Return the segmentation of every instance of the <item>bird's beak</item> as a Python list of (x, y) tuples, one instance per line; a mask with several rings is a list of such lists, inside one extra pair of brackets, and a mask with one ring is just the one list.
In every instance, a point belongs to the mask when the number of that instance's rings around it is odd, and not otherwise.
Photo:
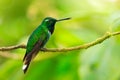
[(71, 19), (70, 16), (69, 18), (65, 18), (57, 20), (57, 22), (65, 20), (67, 20)]

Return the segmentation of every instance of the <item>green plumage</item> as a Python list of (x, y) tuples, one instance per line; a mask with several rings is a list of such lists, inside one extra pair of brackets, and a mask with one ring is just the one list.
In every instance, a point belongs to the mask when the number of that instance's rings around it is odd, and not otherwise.
[[(28, 41), (27, 48), (26, 54), (27, 53), (31, 52), (31, 51), (34, 47), (35, 44), (40, 40), (40, 41), (45, 43), (46, 41), (47, 43), (48, 38), (49, 40), (50, 35), (47, 28), (42, 25), (38, 27), (31, 35)], [(39, 46), (42, 47), (44, 46)]]
[(54, 30), (54, 26), (56, 22), (64, 20), (67, 20), (71, 18), (68, 18), (57, 20), (53, 18), (49, 17), (48, 17), (46, 18), (45, 18), (39, 26), (33, 31), (28, 40), (26, 49), (26, 53), (23, 59), (23, 65), (24, 63), (23, 68), (24, 74), (26, 72), (32, 59), (36, 56), (40, 49), (43, 48), (46, 43), (50, 37)]

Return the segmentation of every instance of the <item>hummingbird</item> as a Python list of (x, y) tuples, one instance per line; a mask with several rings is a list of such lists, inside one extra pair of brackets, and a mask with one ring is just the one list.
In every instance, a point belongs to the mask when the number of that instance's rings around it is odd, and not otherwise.
[(43, 48), (49, 39), (52, 34), (53, 34), (54, 30), (55, 27), (54, 27), (56, 23), (57, 22), (65, 20), (69, 20), (71, 18), (67, 18), (59, 19), (58, 20), (54, 18), (50, 17), (46, 17), (42, 22), (32, 33), (29, 38), (27, 43), (25, 57), (24, 55), (23, 62), (23, 67), (22, 68), (24, 73), (26, 73), (27, 70), (29, 66), (32, 59), (35, 58), (36, 54), (37, 55), (41, 48)]

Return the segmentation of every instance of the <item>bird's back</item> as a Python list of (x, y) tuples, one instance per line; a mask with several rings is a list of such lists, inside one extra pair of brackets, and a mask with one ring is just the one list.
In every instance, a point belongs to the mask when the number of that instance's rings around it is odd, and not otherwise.
[[(26, 48), (27, 50), (26, 50), (26, 53), (29, 53), (34, 47), (36, 43), (37, 43), (38, 41), (42, 41), (42, 42), (46, 40), (46, 38), (49, 38), (49, 33), (48, 33), (48, 30), (46, 28), (44, 28), (45, 27), (40, 25), (39, 27), (33, 31), (33, 32), (29, 38), (27, 43), (27, 48)], [(47, 40), (48, 40), (48, 39)], [(42, 46), (41, 46), (42, 47)]]

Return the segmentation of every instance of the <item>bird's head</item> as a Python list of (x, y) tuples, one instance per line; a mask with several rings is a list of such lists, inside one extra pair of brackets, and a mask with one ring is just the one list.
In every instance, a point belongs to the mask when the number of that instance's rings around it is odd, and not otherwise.
[(55, 23), (61, 21), (65, 20), (69, 20), (71, 18), (65, 18), (57, 20), (57, 19), (50, 17), (46, 17), (43, 21), (42, 23), (46, 26), (47, 26), (48, 29), (51, 33), (52, 34), (54, 30)]

